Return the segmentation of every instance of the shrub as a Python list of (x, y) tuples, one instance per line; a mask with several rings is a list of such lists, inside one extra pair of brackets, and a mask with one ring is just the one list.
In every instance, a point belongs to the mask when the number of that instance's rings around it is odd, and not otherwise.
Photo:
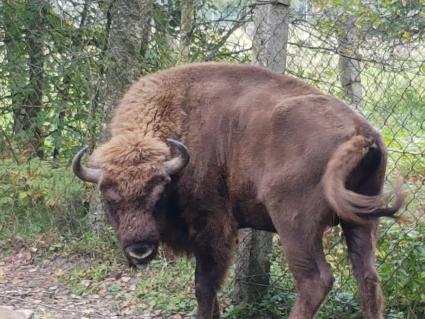
[(86, 214), (87, 193), (84, 189), (84, 185), (76, 180), (69, 168), (59, 164), (56, 168), (49, 162), (33, 159), (24, 164), (17, 164), (11, 160), (5, 160), (0, 163), (0, 210), (1, 240), (17, 235), (24, 237), (33, 238), (34, 236), (52, 234), (64, 235), (72, 233), (77, 234), (82, 232), (81, 224)]

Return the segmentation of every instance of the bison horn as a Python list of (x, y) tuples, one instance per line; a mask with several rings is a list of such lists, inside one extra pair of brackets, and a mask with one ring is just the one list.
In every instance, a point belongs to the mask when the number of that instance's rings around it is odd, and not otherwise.
[(168, 161), (164, 163), (164, 167), (167, 174), (169, 175), (173, 175), (177, 173), (181, 170), (188, 164), (190, 157), (189, 151), (185, 145), (175, 140), (171, 139), (167, 139), (168, 144), (173, 146), (177, 148), (181, 155)]
[(99, 182), (101, 175), (101, 170), (99, 169), (90, 168), (86, 167), (83, 165), (81, 165), (81, 159), (82, 157), (85, 153), (88, 148), (88, 146), (86, 146), (80, 150), (74, 157), (72, 163), (72, 168), (75, 175), (79, 178), (84, 181), (93, 183), (97, 184)]

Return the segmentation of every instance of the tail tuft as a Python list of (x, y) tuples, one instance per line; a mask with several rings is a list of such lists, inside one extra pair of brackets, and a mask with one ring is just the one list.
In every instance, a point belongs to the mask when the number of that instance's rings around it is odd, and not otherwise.
[(395, 202), (393, 207), (383, 208), (382, 194), (372, 196), (364, 195), (354, 192), (346, 188), (345, 184), (349, 175), (358, 165), (368, 152), (370, 148), (376, 147), (374, 141), (361, 135), (356, 135), (346, 142), (340, 145), (332, 156), (328, 164), (324, 175), (322, 179), (322, 183), (326, 197), (329, 203), (339, 217), (344, 220), (360, 224), (365, 223), (368, 218), (376, 218), (386, 216), (391, 217), (398, 211), (403, 203), (404, 197), (401, 187), (401, 184), (397, 185), (395, 192)]

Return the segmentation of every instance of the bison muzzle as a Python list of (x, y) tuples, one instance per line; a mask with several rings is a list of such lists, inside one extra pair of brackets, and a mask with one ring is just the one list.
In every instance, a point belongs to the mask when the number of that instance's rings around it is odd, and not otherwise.
[(348, 107), (341, 101), (291, 77), (278, 75), (256, 66), (213, 63), (199, 63), (172, 68), (143, 78), (131, 87), (118, 106), (111, 123), (111, 139), (94, 150), (86, 167), (80, 164), (85, 148), (73, 160), (73, 170), (80, 179), (97, 184), (101, 192), (108, 218), (131, 265), (143, 264), (153, 259), (161, 243), (178, 252), (193, 254), (196, 259), (195, 287), (198, 304), (197, 318), (208, 319), (219, 316), (217, 294), (230, 263), (239, 228), (249, 227), (275, 232), (279, 235), (290, 270), (295, 277), (298, 295), (289, 317), (293, 319), (313, 318), (333, 285), (333, 277), (323, 252), (322, 239), (325, 229), (339, 223), (343, 230), (354, 274), (359, 284), (364, 318), (383, 319), (383, 298), (375, 265), (375, 253), (378, 217), (394, 215), (403, 203), (402, 191), (396, 190), (394, 207), (383, 207), (382, 192), (387, 160), (387, 153), (380, 134), (359, 114)]

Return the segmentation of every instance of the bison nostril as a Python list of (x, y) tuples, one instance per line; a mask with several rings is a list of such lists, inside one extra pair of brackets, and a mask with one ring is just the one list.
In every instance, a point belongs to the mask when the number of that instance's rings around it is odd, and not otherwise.
[(149, 257), (153, 253), (155, 249), (155, 245), (151, 244), (134, 244), (130, 246), (129, 246), (125, 249), (126, 253), (133, 259), (138, 260), (143, 260)]

